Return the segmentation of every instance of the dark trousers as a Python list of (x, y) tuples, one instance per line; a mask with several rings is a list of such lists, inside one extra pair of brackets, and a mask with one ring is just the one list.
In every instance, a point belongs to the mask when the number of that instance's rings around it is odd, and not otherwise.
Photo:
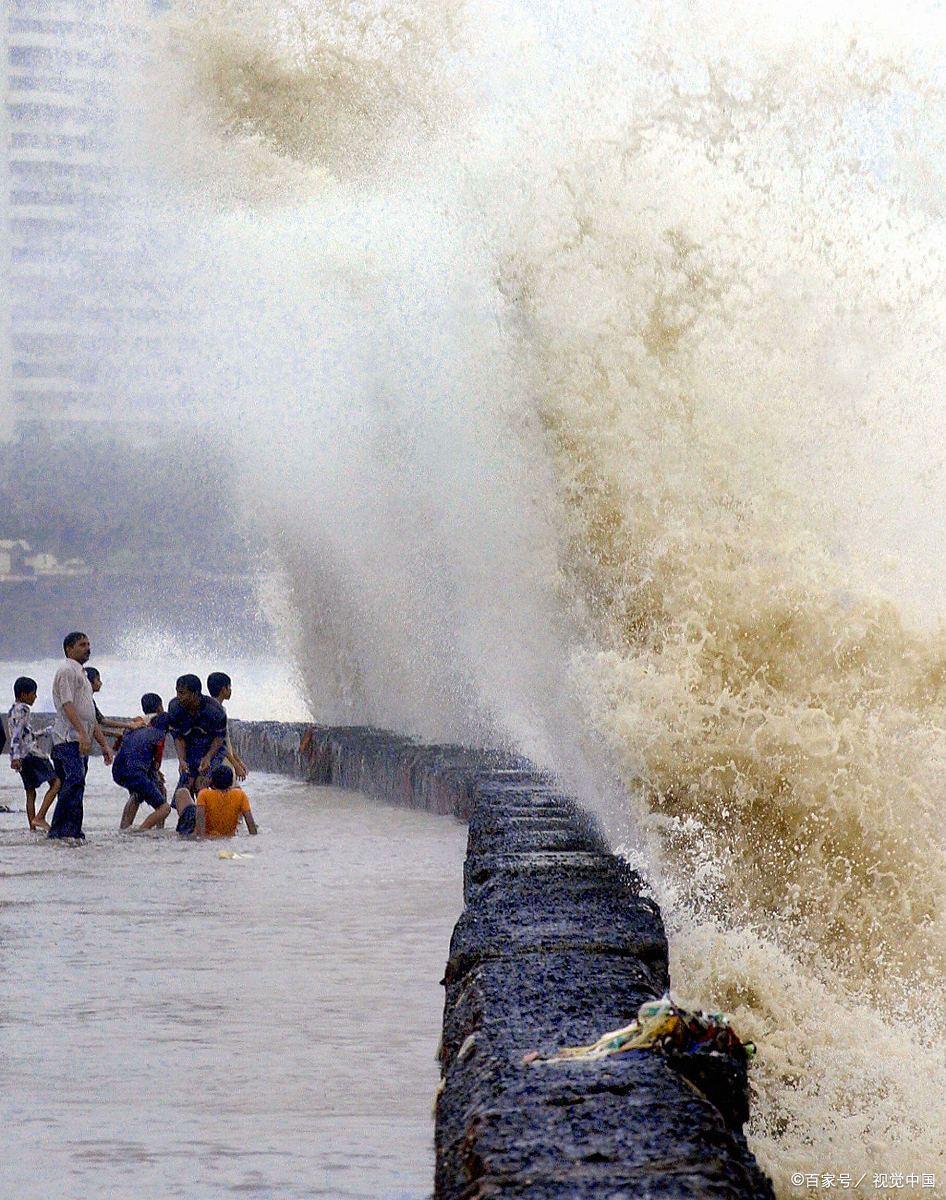
[(67, 742), (53, 746), (52, 759), (61, 783), (48, 838), (84, 838), (82, 827), (84, 812), (83, 802), (88, 759), (80, 754), (77, 742)]

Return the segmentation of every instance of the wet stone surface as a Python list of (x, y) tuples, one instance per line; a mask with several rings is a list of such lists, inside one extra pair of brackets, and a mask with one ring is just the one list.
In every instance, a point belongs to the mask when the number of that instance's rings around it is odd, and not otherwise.
[(295, 773), (314, 782), (354, 788), (388, 802), (454, 815), (470, 823), (464, 875), (465, 909), (454, 930), (444, 980), (446, 991), (441, 1057), (442, 1081), (436, 1104), (436, 1200), (603, 1200), (773, 1197), (772, 1189), (748, 1151), (742, 1133), (749, 1097), (745, 1065), (722, 1055), (632, 1051), (598, 1060), (561, 1063), (523, 1062), (529, 1051), (549, 1055), (567, 1045), (586, 1044), (634, 1019), (641, 1003), (668, 990), (667, 945), (660, 913), (625, 863), (613, 856), (595, 819), (520, 756), (456, 746), (426, 746), (377, 730), (233, 723), (240, 754), (253, 765)]

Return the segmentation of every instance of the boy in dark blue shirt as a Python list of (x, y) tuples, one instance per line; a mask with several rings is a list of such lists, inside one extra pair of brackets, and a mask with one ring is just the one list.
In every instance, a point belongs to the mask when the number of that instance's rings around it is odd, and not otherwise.
[(180, 768), (180, 777), (175, 793), (174, 805), (179, 811), (178, 831), (183, 814), (178, 798), (183, 788), (194, 798), (199, 790), (208, 785), (210, 771), (223, 761), (226, 751), (227, 717), (222, 705), (209, 696), (203, 694), (201, 681), (196, 675), (186, 674), (178, 678), (176, 685), (176, 699), (170, 702), (168, 713), (170, 720), (169, 730), (175, 742)]
[(141, 831), (162, 826), (170, 811), (160, 770), (166, 735), (170, 722), (159, 696), (150, 692), (142, 698), (142, 708), (151, 718), (149, 725), (126, 731), (119, 747), (112, 770), (114, 781), (129, 791), (129, 797), (122, 814), (120, 828), (126, 829), (132, 826), (140, 803), (144, 801), (154, 810), (140, 826)]

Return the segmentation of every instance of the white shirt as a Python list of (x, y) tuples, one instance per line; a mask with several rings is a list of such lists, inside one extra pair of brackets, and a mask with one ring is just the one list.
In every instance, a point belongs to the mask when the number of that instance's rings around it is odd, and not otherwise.
[(72, 659), (67, 659), (57, 672), (52, 685), (52, 695), (57, 716), (52, 729), (53, 745), (79, 741), (79, 734), (63, 711), (64, 704), (73, 703), (80, 721), (90, 738), (97, 722), (92, 687), (81, 664)]
[(22, 760), (31, 755), (38, 755), (42, 754), (30, 724), (30, 706), (25, 703), (17, 701), (11, 708), (8, 715), (9, 720), (10, 752), (11, 760)]

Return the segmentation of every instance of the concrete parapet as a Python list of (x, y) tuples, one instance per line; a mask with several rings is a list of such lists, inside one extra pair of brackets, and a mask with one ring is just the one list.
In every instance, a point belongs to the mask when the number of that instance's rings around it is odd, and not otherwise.
[(470, 824), (464, 875), (465, 908), (453, 932), (444, 980), (446, 995), (441, 1057), (442, 1081), (436, 1104), (436, 1200), (599, 1200), (687, 1200), (698, 1197), (771, 1200), (773, 1190), (746, 1147), (741, 1128), (749, 1112), (745, 1062), (714, 1050), (679, 1053), (644, 1050), (568, 1062), (523, 1061), (531, 1051), (547, 1057), (567, 1045), (586, 1044), (634, 1019), (641, 1004), (669, 989), (666, 937), (660, 913), (626, 863), (612, 855), (595, 819), (520, 756), (456, 746), (429, 746), (376, 729), (232, 721), (233, 741), (247, 765), (362, 792), (385, 801), (461, 818)]

